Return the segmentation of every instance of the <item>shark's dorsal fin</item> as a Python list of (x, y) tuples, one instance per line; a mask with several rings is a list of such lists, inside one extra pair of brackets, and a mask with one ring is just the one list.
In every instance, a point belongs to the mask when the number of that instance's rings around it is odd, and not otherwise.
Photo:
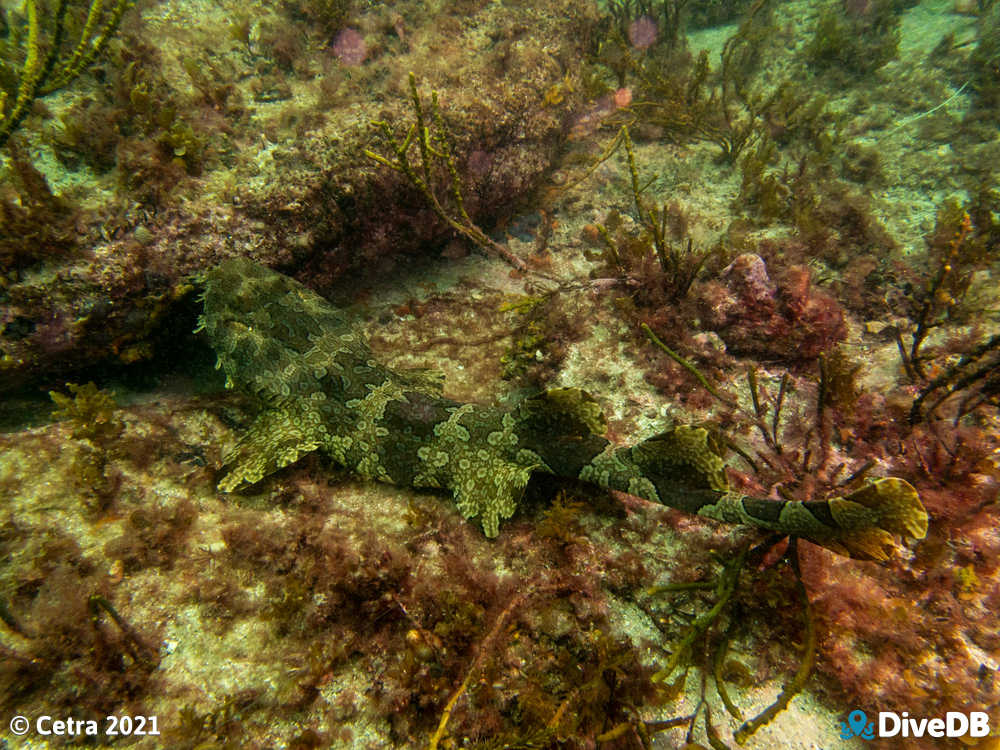
[(634, 446), (631, 450), (633, 459), (647, 477), (656, 477), (658, 486), (671, 486), (681, 490), (685, 488), (701, 490), (728, 491), (729, 483), (725, 473), (724, 451), (712, 432), (703, 427), (682, 425), (654, 436)]
[(589, 394), (579, 388), (559, 388), (549, 390), (520, 402), (512, 413), (520, 446), (544, 458), (548, 471), (561, 476), (576, 477), (589, 461), (605, 449), (609, 441), (602, 437), (607, 427), (607, 422), (599, 405)]
[(607, 428), (607, 421), (600, 406), (594, 398), (584, 390), (577, 388), (558, 388), (550, 389), (522, 401), (518, 408), (519, 420), (525, 428), (531, 429), (532, 425), (538, 423), (539, 430), (560, 434), (586, 434), (603, 435)]

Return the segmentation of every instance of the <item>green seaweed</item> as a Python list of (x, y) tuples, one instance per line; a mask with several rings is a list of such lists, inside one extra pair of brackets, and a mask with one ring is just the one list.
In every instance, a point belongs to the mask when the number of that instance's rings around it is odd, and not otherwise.
[(705, 49), (692, 61), (689, 55), (674, 54), (668, 61), (656, 56), (637, 58), (627, 49), (622, 53), (627, 70), (638, 79), (639, 85), (635, 100), (629, 108), (635, 120), (660, 128), (668, 139), (678, 141), (697, 140), (715, 143), (720, 149), (720, 159), (728, 164), (735, 164), (742, 153), (762, 138), (767, 113), (784, 99), (783, 84), (775, 87), (768, 94), (758, 90), (756, 75), (771, 35), (771, 3), (767, 0), (754, 0), (738, 30), (724, 43), (718, 70), (713, 72)]
[(299, 0), (298, 9), (303, 13), (329, 37), (333, 37), (336, 33), (346, 26), (354, 9), (354, 0)]
[[(392, 153), (391, 157), (366, 148), (363, 153), (370, 159), (403, 175), (425, 200), (440, 220), (454, 231), (485, 251), (503, 258), (520, 270), (526, 269), (524, 262), (491, 238), (476, 224), (466, 210), (461, 177), (458, 170), (454, 139), (441, 114), (436, 91), (432, 91), (429, 121), (419, 94), (415, 75), (411, 71), (408, 78), (414, 121), (408, 128), (402, 141), (397, 138), (391, 125), (384, 121), (374, 121), (372, 125), (380, 129)], [(449, 177), (447, 189), (451, 199), (450, 206), (437, 194), (445, 191), (438, 187), (434, 173), (443, 166)], [(410, 151), (415, 142), (419, 156), (419, 165), (411, 162)]]
[(625, 151), (635, 216), (641, 229), (638, 235), (625, 230), (620, 216), (615, 210), (608, 214), (604, 224), (596, 224), (606, 264), (613, 274), (639, 282), (647, 295), (655, 290), (659, 304), (674, 303), (684, 298), (707, 261), (715, 254), (715, 250), (696, 250), (690, 237), (676, 241), (675, 221), (677, 212), (669, 203), (649, 204), (642, 195), (650, 183), (641, 180), (628, 127), (622, 126), (617, 135), (602, 155), (598, 163), (605, 161), (621, 146)]
[(929, 261), (928, 274), (921, 289), (920, 285), (913, 291), (911, 317), (914, 325), (908, 346), (904, 341), (902, 332), (896, 329), (896, 339), (905, 371), (915, 383), (927, 378), (926, 365), (936, 355), (924, 353), (923, 347), (930, 333), (950, 321), (959, 320), (968, 315), (966, 296), (971, 286), (973, 273), (987, 264), (995, 252), (999, 222), (995, 219), (996, 195), (986, 193), (968, 207), (953, 199), (944, 202), (938, 210), (935, 229), (927, 238)]
[[(683, 688), (690, 665), (697, 661), (696, 644), (704, 644), (704, 660), (700, 665), (700, 700), (693, 714), (682, 718), (689, 726), (689, 738), (699, 717), (703, 716), (706, 734), (713, 748), (726, 748), (713, 721), (710, 709), (705, 699), (710, 674), (719, 697), (729, 714), (741, 723), (734, 733), (735, 741), (741, 745), (788, 706), (806, 685), (814, 667), (817, 643), (814, 613), (802, 580), (798, 559), (798, 547), (793, 539), (780, 560), (792, 570), (796, 594), (802, 610), (804, 641), (800, 662), (794, 674), (785, 684), (776, 700), (757, 715), (745, 720), (727, 692), (725, 676), (734, 670), (725, 659), (732, 631), (740, 616), (735, 609), (735, 598), (745, 584), (740, 584), (744, 573), (756, 567), (776, 540), (772, 539), (752, 549), (746, 544), (730, 559), (721, 561), (722, 568), (714, 580), (660, 585), (648, 591), (650, 596), (699, 590), (711, 590), (714, 600), (709, 607), (698, 612), (673, 647), (666, 665), (651, 677), (670, 696)], [(745, 666), (736, 661), (736, 674), (748, 678), (749, 672)], [(668, 682), (679, 669), (680, 673), (674, 682)], [(714, 630), (715, 638), (708, 637)]]
[(55, 419), (70, 421), (73, 425), (72, 436), (77, 439), (86, 439), (100, 445), (106, 446), (122, 435), (124, 426), (117, 414), (117, 405), (111, 393), (98, 388), (92, 381), (84, 385), (65, 383), (72, 396), (56, 391), (50, 391), (49, 395), (56, 407), (52, 415)]
[[(109, 10), (105, 11), (102, 0), (92, 0), (79, 38), (75, 44), (65, 45), (68, 22), (73, 9), (68, 0), (59, 0), (55, 11), (49, 19), (42, 18), (36, 0), (26, 0), (27, 34), (26, 38), (15, 38), (13, 46), (6, 42), (0, 50), (4, 55), (4, 66), (8, 71), (20, 63), (20, 72), (11, 77), (17, 78), (16, 89), (0, 89), (0, 148), (30, 112), (34, 101), (65, 87), (81, 74), (101, 54), (116, 31), (123, 15), (130, 4), (130, 0), (116, 0)], [(43, 27), (48, 36), (48, 50), (43, 54)]]
[(858, 75), (870, 73), (883, 66), (897, 56), (900, 36), (900, 19), (895, 9), (893, 0), (873, 0), (870, 10), (849, 15), (839, 4), (829, 7), (820, 15), (813, 32), (813, 36), (805, 51), (805, 59), (810, 66), (818, 70), (845, 70)]
[(116, 485), (116, 478), (109, 469), (111, 460), (117, 452), (119, 440), (125, 428), (117, 412), (117, 406), (112, 395), (91, 382), (84, 385), (69, 383), (65, 384), (73, 397), (56, 391), (50, 391), (50, 396), (57, 408), (52, 412), (55, 419), (68, 421), (72, 426), (71, 436), (78, 441), (77, 449), (73, 456), (72, 467), (75, 474), (74, 480), (86, 504), (93, 509), (102, 510), (111, 502)]

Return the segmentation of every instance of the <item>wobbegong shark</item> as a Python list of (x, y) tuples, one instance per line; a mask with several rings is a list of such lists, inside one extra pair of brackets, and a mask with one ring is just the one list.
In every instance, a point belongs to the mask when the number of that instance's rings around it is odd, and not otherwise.
[(922, 539), (929, 519), (915, 489), (901, 478), (881, 478), (844, 496), (812, 501), (777, 500), (743, 495), (729, 488), (722, 445), (707, 428), (681, 425), (632, 445), (617, 446), (604, 437), (607, 423), (597, 400), (578, 388), (555, 388), (506, 408), (457, 402), (443, 395), (443, 378), (391, 370), (375, 359), (352, 317), (300, 283), (246, 259), (232, 259), (207, 272), (198, 330), (206, 333), (230, 386), (255, 398), (261, 410), (223, 460), (219, 490), (230, 493), (247, 487), (316, 450), (364, 478), (409, 487), (448, 490), (465, 519), (478, 519), (487, 538), (497, 537), (501, 521), (512, 516), (533, 473), (545, 473), (586, 482), (718, 521), (804, 538), (838, 553), (864, 559), (886, 560), (893, 549), (894, 535)]

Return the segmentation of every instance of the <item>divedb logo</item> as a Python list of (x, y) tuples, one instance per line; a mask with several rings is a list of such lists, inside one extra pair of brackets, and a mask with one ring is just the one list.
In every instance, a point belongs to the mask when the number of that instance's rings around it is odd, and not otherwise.
[(858, 738), (869, 740), (877, 738), (965, 737), (978, 738), (985, 737), (990, 733), (988, 713), (978, 711), (962, 712), (950, 711), (946, 713), (944, 718), (911, 718), (907, 712), (898, 713), (889, 711), (878, 712), (877, 723), (869, 720), (868, 715), (863, 710), (855, 709), (848, 714), (846, 721), (841, 721), (841, 739)]

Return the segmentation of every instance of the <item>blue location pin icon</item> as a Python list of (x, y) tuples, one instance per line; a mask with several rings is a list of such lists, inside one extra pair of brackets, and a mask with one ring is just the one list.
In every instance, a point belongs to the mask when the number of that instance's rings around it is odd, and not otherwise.
[(858, 709), (851, 712), (847, 717), (848, 723), (855, 736), (860, 736), (864, 732), (867, 721), (867, 717), (864, 711)]

